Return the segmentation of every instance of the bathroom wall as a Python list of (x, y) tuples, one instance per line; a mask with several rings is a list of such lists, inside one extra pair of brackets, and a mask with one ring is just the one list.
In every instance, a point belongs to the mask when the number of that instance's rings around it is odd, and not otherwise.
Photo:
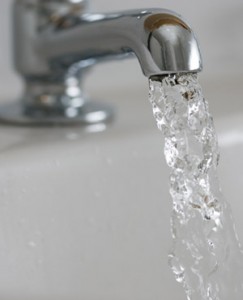
[[(203, 77), (220, 76), (226, 72), (230, 75), (243, 73), (243, 36), (242, 32), (243, 24), (243, 4), (242, 0), (206, 0), (202, 1), (182, 0), (172, 0), (168, 1), (152, 0), (125, 0), (121, 1), (107, 0), (90, 0), (90, 8), (94, 11), (113, 11), (123, 9), (128, 9), (142, 7), (162, 7), (174, 10), (180, 13), (189, 21), (197, 35), (201, 45), (204, 62), (204, 70)], [(12, 1), (8, 0), (1, 0), (0, 19), (0, 39), (1, 43), (0, 50), (0, 85), (1, 95), (12, 98), (17, 96), (21, 88), (21, 81), (14, 71), (11, 62), (11, 26), (10, 9)], [(93, 77), (87, 83), (89, 87), (93, 87), (95, 81), (95, 85), (98, 89), (115, 87), (122, 84), (126, 85), (130, 83), (139, 84), (144, 84), (144, 79), (140, 71), (138, 63), (135, 60), (124, 63), (116, 63), (101, 65), (93, 72)], [(108, 76), (100, 76), (105, 73)], [(109, 73), (114, 74), (109, 77)]]

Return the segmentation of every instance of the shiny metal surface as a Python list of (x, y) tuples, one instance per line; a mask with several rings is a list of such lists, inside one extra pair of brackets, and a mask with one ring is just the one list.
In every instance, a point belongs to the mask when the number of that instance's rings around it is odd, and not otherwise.
[(58, 113), (51, 111), (49, 114), (41, 109), (33, 109), (30, 114), (23, 111), (24, 107), (21, 102), (0, 106), (0, 122), (3, 124), (7, 124), (27, 126), (38, 126), (67, 125), (75, 125), (79, 124), (88, 126), (97, 123), (106, 123), (113, 120), (114, 114), (114, 110), (110, 106), (105, 104), (92, 101), (86, 101), (83, 105), (81, 110), (76, 113), (72, 107), (67, 108), (65, 114)]
[[(147, 77), (172, 73), (191, 72), (199, 72), (202, 68), (202, 63), (199, 48), (195, 37), (190, 27), (180, 16), (173, 12), (161, 9), (154, 9), (134, 10), (125, 12), (106, 14), (91, 14), (86, 12), (87, 0), (15, 0), (14, 5), (14, 58), (16, 71), (25, 79), (25, 90), (22, 100), (23, 107), (22, 112), (30, 118), (40, 115), (45, 119), (45, 115), (59, 115), (72, 120), (82, 113), (82, 108), (86, 100), (81, 89), (81, 80), (87, 68), (99, 62), (114, 59), (121, 59), (135, 55), (139, 61), (143, 72)], [(67, 114), (71, 109), (73, 114)]]

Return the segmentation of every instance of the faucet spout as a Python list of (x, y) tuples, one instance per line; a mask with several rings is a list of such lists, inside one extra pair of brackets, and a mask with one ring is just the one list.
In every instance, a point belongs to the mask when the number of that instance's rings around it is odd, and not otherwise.
[(16, 71), (25, 79), (25, 90), (22, 100), (21, 114), (26, 118), (34, 119), (46, 123), (48, 119), (52, 124), (58, 121), (66, 123), (67, 119), (75, 122), (80, 119), (85, 123), (99, 122), (106, 119), (112, 114), (106, 109), (97, 109), (87, 104), (81, 88), (81, 80), (87, 69), (98, 62), (136, 56), (141, 66), (142, 72), (148, 77), (173, 73), (198, 72), (202, 69), (201, 55), (197, 41), (191, 28), (178, 14), (164, 9), (152, 9), (134, 10), (117, 13), (103, 14), (91, 14), (84, 11), (85, 0), (14, 0), (14, 59)]
[[(44, 76), (61, 69), (66, 70), (73, 64), (77, 62), (82, 62), (79, 67), (90, 65), (102, 60), (123, 58), (135, 54), (139, 61), (144, 75), (148, 77), (155, 75), (184, 72), (199, 72), (202, 68), (201, 56), (197, 41), (190, 27), (180, 16), (173, 12), (167, 10), (155, 9), (145, 9), (111, 14), (84, 14), (80, 16), (66, 15), (62, 19), (47, 26), (42, 26), (32, 37), (31, 43), (32, 48), (21, 52), (21, 47), (16, 46), (16, 65), (19, 72), (28, 76)], [(21, 30), (21, 26), (17, 26), (16, 31)]]

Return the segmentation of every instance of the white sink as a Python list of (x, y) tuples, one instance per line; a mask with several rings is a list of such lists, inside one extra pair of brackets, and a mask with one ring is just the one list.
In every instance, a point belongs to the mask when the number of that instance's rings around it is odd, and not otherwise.
[[(175, 281), (167, 264), (167, 254), (170, 248), (170, 224), (171, 202), (168, 191), (168, 170), (163, 159), (163, 139), (161, 134), (156, 128), (147, 98), (147, 87), (136, 86), (119, 91), (109, 91), (109, 96), (117, 106), (118, 114), (116, 120), (103, 131), (104, 126), (93, 127), (85, 130), (77, 127), (61, 128), (32, 128), (0, 127), (0, 299), (7, 300), (150, 300), (168, 299), (179, 300), (186, 299), (181, 288)], [(220, 176), (225, 196), (231, 202), (238, 229), (243, 226), (241, 193), (243, 184), (242, 180), (243, 160), (243, 109), (242, 82), (233, 80), (229, 83), (220, 81), (208, 82), (204, 80), (204, 89), (214, 114), (220, 140), (221, 154)], [(243, 232), (237, 232), (243, 241)]]

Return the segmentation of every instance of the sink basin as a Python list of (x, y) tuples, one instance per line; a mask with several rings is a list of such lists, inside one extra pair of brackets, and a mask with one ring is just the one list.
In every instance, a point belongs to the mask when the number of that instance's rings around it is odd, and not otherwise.
[[(167, 254), (171, 246), (170, 226), (171, 200), (168, 191), (168, 171), (163, 156), (163, 137), (156, 127), (147, 98), (147, 85), (130, 87), (125, 90), (111, 90), (103, 93), (115, 102), (117, 107), (117, 117), (112, 124), (94, 126), (86, 128), (73, 127), (63, 128), (20, 128), (5, 126), (0, 126), (0, 269), (0, 299), (9, 300), (146, 300), (168, 299), (179, 300), (186, 299), (181, 287), (176, 283), (167, 264)], [(243, 161), (243, 112), (242, 93), (240, 80), (233, 80), (229, 83), (203, 79), (204, 90), (214, 115), (221, 148), (221, 161), (219, 172), (224, 194), (231, 203), (237, 227), (241, 229), (243, 225), (241, 196)], [(243, 240), (243, 232), (238, 232), (241, 240)]]

